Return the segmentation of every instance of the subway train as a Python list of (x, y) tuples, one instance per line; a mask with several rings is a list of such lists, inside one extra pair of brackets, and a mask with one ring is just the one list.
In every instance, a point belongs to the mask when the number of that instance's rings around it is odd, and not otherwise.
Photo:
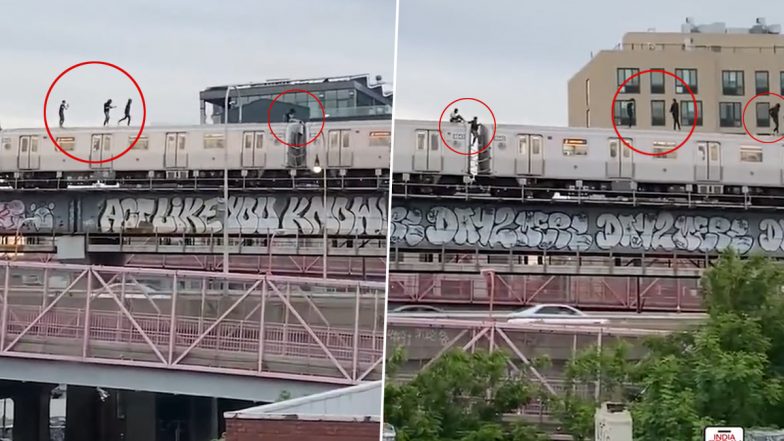
[[(710, 194), (737, 194), (784, 195), (784, 143), (763, 144), (743, 135), (695, 132), (685, 145), (666, 155), (650, 156), (635, 152), (620, 141), (613, 129), (592, 128), (544, 127), (517, 125), (498, 125), (494, 139), (485, 151), (471, 157), (455, 153), (445, 146), (439, 134), (437, 121), (396, 120), (395, 125), (394, 170), (396, 183), (411, 186), (429, 186), (442, 192), (452, 192), (464, 183), (481, 184), (508, 189), (531, 188), (609, 190), (627, 188), (633, 183), (634, 190), (642, 192), (668, 193), (682, 191)], [(639, 150), (654, 153), (668, 152), (681, 142), (689, 131), (620, 129), (626, 141)], [(442, 124), (443, 137), (455, 150), (466, 153), (470, 135), (467, 123), (446, 123)], [(473, 152), (485, 145), (492, 135), (492, 127), (483, 126)]]
[[(13, 129), (0, 132), (0, 184), (30, 180), (40, 182), (62, 181), (75, 183), (97, 179), (106, 179), (116, 181), (183, 179), (224, 176), (224, 128), (221, 124), (200, 126), (146, 127), (132, 150), (115, 160), (102, 163), (84, 163), (68, 157), (53, 144), (44, 129)], [(289, 123), (273, 124), (274, 137), (266, 124), (230, 124), (228, 130), (228, 168), (231, 176), (284, 178), (311, 171), (319, 167), (331, 170), (340, 170), (341, 175), (377, 176), (389, 169), (391, 138), (391, 121), (347, 121), (326, 123), (321, 135), (305, 147), (290, 147), (275, 138), (300, 146), (315, 136), (320, 128), (320, 123)], [(138, 127), (52, 128), (52, 134), (63, 149), (72, 155), (89, 161), (102, 161), (116, 156), (128, 147), (138, 133)]]

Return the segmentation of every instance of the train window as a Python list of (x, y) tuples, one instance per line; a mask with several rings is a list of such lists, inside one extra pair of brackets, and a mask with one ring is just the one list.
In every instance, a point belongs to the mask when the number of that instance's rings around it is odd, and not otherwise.
[(249, 150), (255, 148), (260, 150), (263, 146), (263, 132), (245, 132), (243, 136), (243, 148)]
[(346, 130), (342, 130), (342, 137), (341, 135), (342, 141), (342, 147), (345, 148), (349, 148), (350, 146), (350, 131)]
[(249, 132), (245, 132), (247, 133), (244, 133), (244, 141), (243, 143), (244, 149), (252, 149), (253, 147), (253, 142), (254, 138), (253, 137), (253, 133)]
[(12, 147), (11, 139), (6, 137), (7, 138), (2, 138), (2, 143), (4, 151), (5, 150), (10, 150)]
[(370, 132), (369, 147), (380, 147), (391, 148), (391, 132), (387, 131), (376, 131)]
[[(133, 149), (138, 150), (149, 150), (149, 140), (147, 136), (140, 136), (136, 142), (136, 143), (133, 148)], [(135, 142), (133, 141), (137, 138), (135, 136), (129, 136), (129, 144)]]
[(256, 146), (255, 144), (256, 149), (260, 149), (263, 147), (264, 133), (262, 132), (257, 132), (255, 133), (256, 141)]
[(110, 135), (103, 135), (103, 146), (104, 150), (110, 150), (112, 136)]
[(586, 139), (582, 139), (566, 138), (563, 142), (562, 150), (563, 156), (587, 156), (587, 143)]
[(653, 157), (655, 159), (675, 159), (677, 156), (677, 151), (673, 151), (664, 155), (663, 153), (674, 149), (677, 144), (673, 142), (654, 141), (652, 149)]
[(75, 147), (75, 137), (60, 137), (56, 138), (57, 143), (63, 150), (68, 151), (74, 151)]
[(518, 136), (518, 153), (521, 155), (527, 155), (528, 153), (528, 141), (529, 137), (524, 135), (520, 135), (522, 136)]
[(613, 158), (617, 158), (618, 154), (619, 141), (616, 139), (611, 139), (609, 142), (610, 157)]
[(101, 145), (101, 137), (97, 135), (93, 135), (92, 138), (92, 150), (98, 152), (100, 151)]
[(422, 151), (426, 149), (425, 145), (427, 137), (426, 132), (422, 131), (418, 131), (416, 134), (417, 138), (416, 146), (418, 150)]
[(541, 154), (542, 142), (542, 137), (533, 135), (531, 137), (531, 154), (534, 155), (539, 155)]
[(763, 153), (761, 147), (746, 146), (741, 146), (740, 151), (740, 160), (743, 162), (753, 162), (757, 163), (762, 162), (763, 158)]
[(220, 149), (224, 148), (224, 138), (223, 134), (204, 134), (204, 149)]
[(341, 133), (337, 130), (333, 130), (329, 132), (329, 147), (331, 148), (335, 148), (339, 146), (340, 134)]
[(719, 161), (719, 143), (713, 142), (712, 141), (709, 145), (710, 149), (710, 161), (715, 162)]
[(440, 135), (435, 131), (431, 131), (430, 134), (430, 150), (433, 151), (437, 151), (440, 145), (439, 140)]

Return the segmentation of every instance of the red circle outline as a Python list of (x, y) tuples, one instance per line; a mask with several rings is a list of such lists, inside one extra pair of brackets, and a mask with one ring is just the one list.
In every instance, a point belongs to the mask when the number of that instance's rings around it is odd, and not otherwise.
[(784, 135), (772, 141), (764, 141), (757, 138), (751, 134), (747, 127), (745, 120), (745, 116), (747, 109), (751, 102), (758, 98), (762, 96), (768, 95), (772, 95), (784, 100), (784, 96), (783, 96), (770, 91), (759, 93), (748, 100), (745, 105), (742, 114), (742, 121), (744, 129), (749, 136), (755, 141), (764, 144), (773, 144), (778, 142), (784, 139)]
[[(127, 71), (116, 65), (108, 62), (95, 60), (97, 61), (86, 61), (78, 63), (66, 69), (56, 77), (50, 86), (45, 96), (43, 113), (45, 128), (50, 140), (58, 150), (70, 158), (79, 162), (90, 164), (100, 164), (114, 161), (125, 155), (135, 146), (142, 134), (146, 123), (146, 101), (143, 93), (140, 87), (134, 78)], [(122, 152), (110, 158), (102, 160), (95, 160), (83, 159), (71, 154), (66, 151), (57, 143), (56, 138), (52, 135), (47, 118), (47, 105), (52, 91), (57, 82), (70, 71), (82, 66), (96, 64), (111, 67), (119, 71), (129, 78), (139, 93), (142, 102), (143, 110), (143, 116), (141, 125), (135, 138), (131, 144)]]
[[(270, 132), (277, 141), (290, 147), (303, 148), (312, 143), (322, 135), (325, 125), (326, 116), (324, 107), (321, 101), (311, 92), (303, 89), (288, 89), (278, 94), (272, 101), (268, 109), (268, 120), (267, 122)], [(293, 93), (295, 92), (304, 92), (313, 98), (318, 104), (322, 111), (322, 123), (319, 132), (311, 139), (302, 144), (290, 144), (280, 139), (275, 133), (271, 125), (271, 111), (276, 101), (282, 96), (289, 93)]]
[[(649, 156), (661, 156), (669, 154), (678, 150), (691, 138), (696, 128), (696, 124), (699, 116), (696, 96), (685, 81), (674, 73), (660, 69), (648, 69), (637, 73), (626, 79), (618, 88), (612, 100), (610, 108), (612, 125), (615, 132), (622, 143), (637, 153)], [(690, 132), (681, 143), (669, 150), (658, 153), (648, 152), (637, 149), (625, 140), (621, 134), (615, 122), (614, 106), (621, 91), (628, 82), (641, 75), (655, 72), (660, 72), (672, 77), (683, 84), (691, 97), (694, 104), (694, 116)]]
[[(484, 151), (490, 146), (496, 135), (497, 125), (495, 115), (490, 107), (480, 99), (469, 97), (462, 97), (454, 100), (448, 104), (441, 113), (439, 118), (438, 131), (441, 139), (445, 146), (455, 153), (466, 156), (478, 155)], [(443, 117), (447, 110), (455, 103), (464, 100), (475, 101), (487, 108), (490, 113), (493, 120), (493, 130), (491, 138), (483, 148), (473, 153), (468, 152), (464, 153), (457, 150), (447, 143), (443, 135), (441, 127)]]

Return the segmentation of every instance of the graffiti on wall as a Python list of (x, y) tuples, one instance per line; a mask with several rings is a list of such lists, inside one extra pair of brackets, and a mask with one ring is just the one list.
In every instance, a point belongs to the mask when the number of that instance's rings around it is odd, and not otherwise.
[[(229, 198), (228, 230), (233, 233), (252, 234), (265, 234), (276, 230), (297, 231), (303, 235), (320, 234), (325, 223), (329, 234), (353, 236), (360, 235), (384, 235), (386, 230), (386, 199), (377, 197), (351, 196), (328, 197), (326, 211), (322, 196), (297, 197), (279, 196), (240, 196)], [(119, 232), (124, 230), (147, 229), (162, 234), (206, 234), (222, 232), (223, 224), (223, 198), (194, 197), (125, 198), (110, 198), (105, 201), (98, 220), (98, 229), (102, 232)]]
[(647, 251), (681, 251), (710, 253), (732, 248), (741, 253), (753, 251), (784, 252), (784, 217), (736, 215), (678, 213), (670, 211), (594, 209), (590, 210), (524, 209), (513, 207), (494, 207), (471, 205), (432, 206), (396, 206), (392, 208), (390, 239), (393, 244), (404, 247), (475, 247), (504, 250), (517, 248), (562, 251)]
[(23, 231), (28, 231), (32, 230), (37, 231), (51, 230), (55, 225), (55, 202), (45, 202), (31, 203), (27, 206), (22, 200), (12, 200), (10, 201), (0, 201), (0, 230), (5, 230), (12, 231), (18, 228)]

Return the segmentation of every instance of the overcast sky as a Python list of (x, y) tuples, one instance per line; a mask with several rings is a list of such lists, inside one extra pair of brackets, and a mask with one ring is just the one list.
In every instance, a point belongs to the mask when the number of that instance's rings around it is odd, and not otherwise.
[[(697, 0), (685, 1), (665, 0), (637, 2), (615, 0), (575, 1), (488, 0), (477, 2), (447, 2), (436, 0), (400, 0), (398, 61), (395, 98), (396, 118), (437, 119), (444, 106), (458, 97), (476, 97), (490, 105), (499, 122), (556, 125), (567, 125), (567, 82), (590, 58), (591, 52), (614, 48), (625, 32), (649, 30), (678, 32), (686, 17), (694, 17), (698, 24), (723, 21), (732, 27), (750, 27), (757, 17), (766, 17), (769, 24), (784, 24), (781, 2), (772, 0)], [(474, 110), (461, 103), (462, 116), (474, 116)]]
[[(45, 1), (7, 1), (0, 13), (0, 25), (4, 41), (0, 48), (0, 121), (3, 128), (43, 126), (43, 98), (50, 84), (61, 71), (74, 64), (87, 60), (104, 60), (121, 66), (137, 79), (146, 98), (149, 124), (199, 123), (199, 91), (209, 86), (283, 78), (304, 78), (365, 73), (382, 75), (387, 81), (392, 81), (394, 56), (395, 0), (289, 0), (285, 1), (251, 0), (136, 0), (125, 2), (99, 0)], [(57, 106), (62, 98), (70, 102), (66, 123), (95, 125), (102, 123), (102, 102), (111, 97), (118, 108), (112, 111), (113, 123), (120, 118), (127, 99), (139, 97), (132, 85), (120, 73), (101, 66), (72, 70), (56, 87), (50, 99), (49, 122), (57, 124)], [(141, 105), (133, 104), (134, 124), (141, 116)]]

